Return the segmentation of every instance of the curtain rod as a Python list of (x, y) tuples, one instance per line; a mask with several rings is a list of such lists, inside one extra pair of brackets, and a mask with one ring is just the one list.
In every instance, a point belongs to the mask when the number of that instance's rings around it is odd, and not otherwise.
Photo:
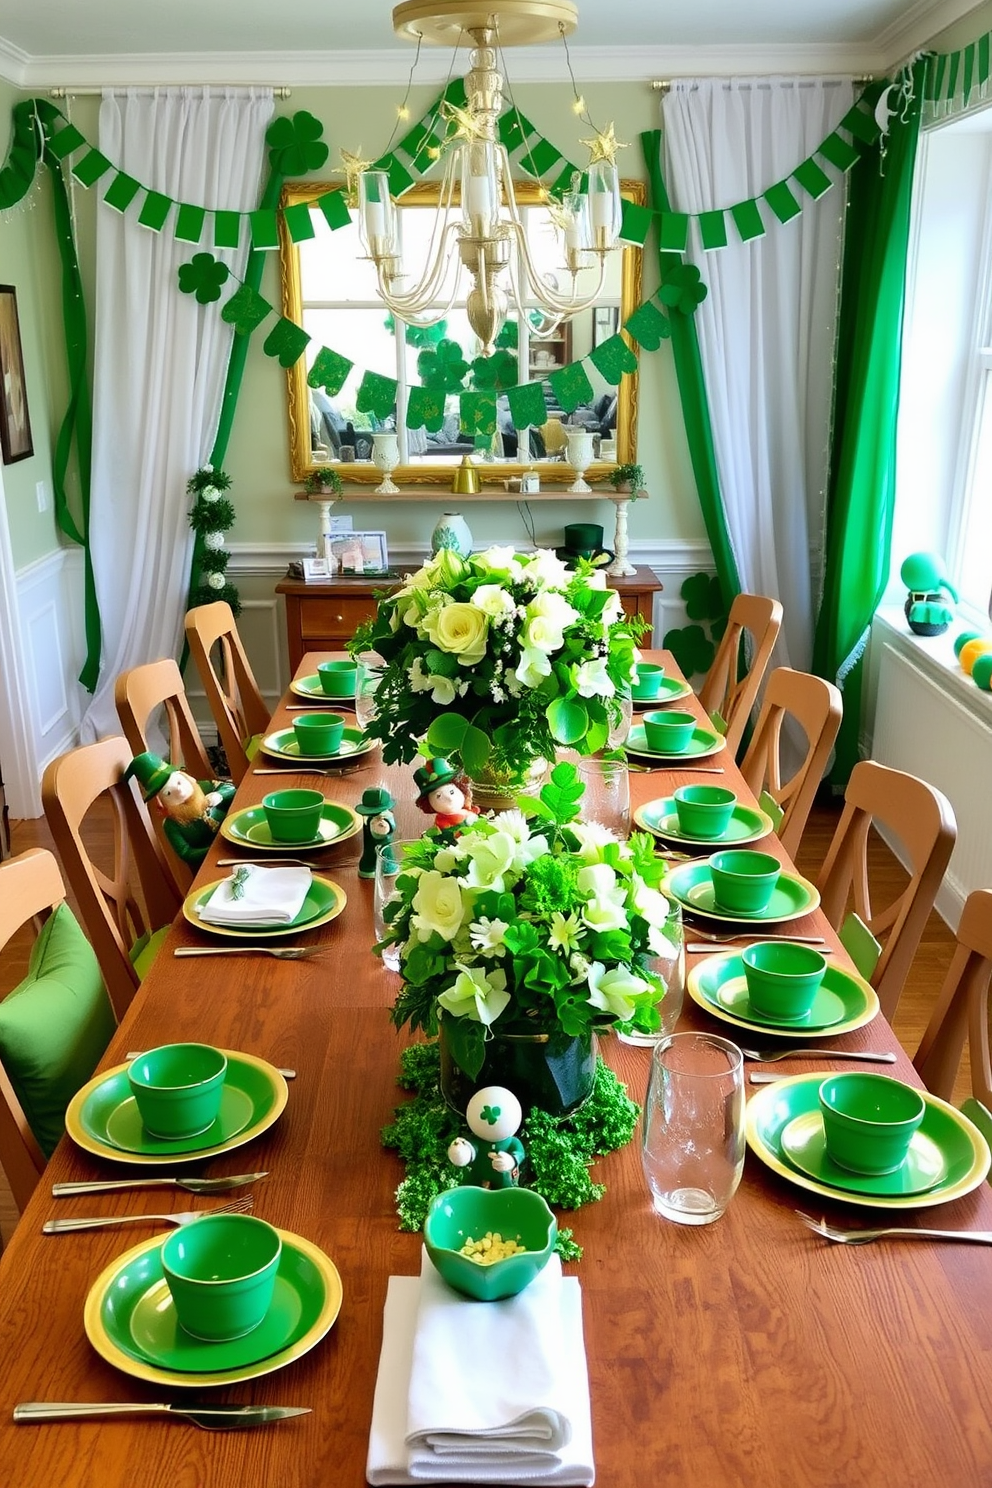
[[(651, 80), (650, 87), (653, 91), (666, 92), (670, 90), (674, 83), (681, 79), (671, 79), (659, 80)], [(873, 74), (854, 76), (853, 83), (863, 86), (873, 80)], [(736, 81), (749, 86), (753, 83), (759, 86), (770, 86), (762, 79), (741, 78)], [(820, 80), (820, 75), (799, 77), (799, 86), (809, 86), (815, 81)], [(826, 80), (837, 81), (843, 81), (839, 78), (829, 78)], [(724, 86), (729, 86), (731, 79), (727, 78)]]
[[(269, 87), (266, 83), (244, 83), (218, 82), (214, 83), (180, 84), (174, 83), (128, 85), (124, 84), (109, 84), (102, 87), (55, 87), (49, 90), (49, 96), (53, 98), (63, 98), (94, 95), (101, 95), (106, 91), (113, 91), (133, 86), (141, 90), (147, 90), (157, 87), (180, 87), (185, 86), (211, 88), (240, 87)], [(291, 90), (288, 86), (272, 87), (273, 97), (280, 99), (291, 98)]]

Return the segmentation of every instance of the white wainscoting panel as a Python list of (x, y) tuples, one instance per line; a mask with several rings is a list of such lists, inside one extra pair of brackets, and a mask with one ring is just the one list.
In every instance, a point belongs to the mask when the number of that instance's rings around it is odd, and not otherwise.
[(32, 722), (39, 780), (48, 762), (75, 744), (83, 692), (76, 679), (84, 658), (84, 639), (81, 553), (77, 550), (61, 549), (17, 572), (17, 599), (22, 643), (33, 713)]
[(986, 702), (972, 685), (975, 699), (959, 696), (951, 678), (933, 674), (910, 653), (911, 642), (905, 643), (884, 628), (877, 628), (872, 646), (877, 648), (877, 687), (872, 744), (872, 756), (882, 763), (920, 777), (948, 796), (957, 817), (958, 838), (936, 906), (949, 925), (956, 927), (965, 898), (974, 888), (992, 886), (992, 716), (986, 708), (971, 706)]

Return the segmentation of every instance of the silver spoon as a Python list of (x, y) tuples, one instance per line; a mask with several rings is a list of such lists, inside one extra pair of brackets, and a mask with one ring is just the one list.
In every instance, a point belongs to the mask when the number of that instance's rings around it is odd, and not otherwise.
[(210, 1194), (245, 1186), (264, 1179), (269, 1175), (267, 1171), (209, 1178), (165, 1176), (123, 1180), (68, 1181), (52, 1183), (52, 1195), (56, 1197), (142, 1188), (178, 1188), (197, 1194)]
[(300, 960), (319, 955), (329, 947), (275, 947), (248, 945), (233, 947), (195, 947), (187, 946), (175, 948), (173, 955), (177, 958), (230, 955), (248, 955), (255, 954), (264, 955), (283, 960)]
[(18, 1424), (59, 1420), (78, 1420), (111, 1416), (162, 1415), (188, 1420), (204, 1430), (233, 1430), (262, 1425), (311, 1412), (311, 1408), (254, 1405), (218, 1404), (193, 1408), (161, 1403), (146, 1403), (24, 1402), (14, 1406), (13, 1419)]

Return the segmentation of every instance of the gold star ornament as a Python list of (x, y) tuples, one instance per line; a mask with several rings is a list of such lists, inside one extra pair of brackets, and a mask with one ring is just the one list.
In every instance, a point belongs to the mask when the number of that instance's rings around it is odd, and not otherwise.
[(590, 164), (602, 160), (615, 165), (616, 150), (628, 147), (628, 142), (623, 142), (616, 139), (612, 121), (606, 130), (600, 131), (591, 139), (584, 139), (579, 142), (587, 145), (590, 150)]
[[(372, 163), (361, 156), (359, 146), (359, 153), (354, 153), (341, 149), (342, 170), (346, 178), (346, 194), (350, 205), (354, 206), (358, 198), (358, 179), (362, 173), (368, 169)], [(341, 169), (336, 173), (341, 174)]]
[(456, 126), (450, 138), (455, 139), (463, 138), (468, 141), (474, 141), (484, 137), (485, 127), (482, 119), (467, 109), (450, 104), (446, 101), (442, 104), (441, 113), (445, 123), (452, 123)]

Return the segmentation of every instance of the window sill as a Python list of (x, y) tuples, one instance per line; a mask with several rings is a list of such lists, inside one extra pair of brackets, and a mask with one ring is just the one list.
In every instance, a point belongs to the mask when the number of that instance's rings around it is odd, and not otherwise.
[[(981, 629), (980, 624), (974, 624), (959, 614), (945, 633), (935, 637), (920, 637), (909, 631), (902, 606), (883, 606), (877, 611), (873, 622), (872, 635), (913, 661), (919, 670), (939, 685), (943, 692), (974, 716), (992, 727), (992, 693), (983, 691), (961, 669), (953, 649), (954, 639), (964, 630)], [(992, 627), (986, 622), (989, 638), (992, 639)]]

